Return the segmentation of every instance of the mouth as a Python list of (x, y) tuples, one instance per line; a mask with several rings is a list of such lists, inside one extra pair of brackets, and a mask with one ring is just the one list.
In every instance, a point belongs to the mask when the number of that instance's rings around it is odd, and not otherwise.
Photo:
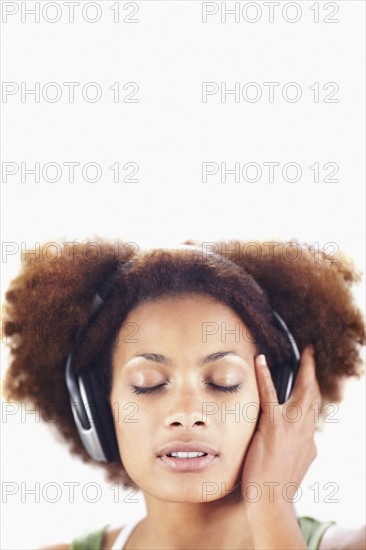
[(198, 472), (205, 469), (214, 462), (219, 459), (217, 455), (205, 453), (183, 452), (177, 452), (159, 456), (158, 458), (166, 468), (172, 471), (179, 472)]
[(202, 441), (189, 441), (178, 440), (171, 441), (159, 449), (157, 457), (164, 468), (174, 472), (199, 472), (209, 467), (219, 459), (219, 453), (217, 449), (210, 444)]

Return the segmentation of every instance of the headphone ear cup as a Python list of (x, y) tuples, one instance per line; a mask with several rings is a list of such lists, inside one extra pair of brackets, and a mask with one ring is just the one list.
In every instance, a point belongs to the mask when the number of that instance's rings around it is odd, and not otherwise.
[(272, 378), (277, 394), (279, 404), (283, 404), (288, 398), (291, 392), (293, 385), (293, 371), (291, 367), (287, 363), (283, 363), (278, 365), (273, 366), (270, 370)]
[(102, 386), (101, 381), (96, 368), (93, 366), (84, 373), (79, 375), (79, 379), (84, 386), (86, 399), (85, 406), (89, 412), (92, 428), (95, 432), (95, 436), (105, 456), (107, 462), (116, 463), (120, 463), (121, 460), (116, 435), (112, 411), (109, 403), (101, 390)]

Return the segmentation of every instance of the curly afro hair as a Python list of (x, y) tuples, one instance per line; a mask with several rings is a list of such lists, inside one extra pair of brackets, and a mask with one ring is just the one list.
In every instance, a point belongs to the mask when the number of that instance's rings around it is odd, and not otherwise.
[[(366, 340), (363, 316), (355, 304), (351, 290), (352, 284), (361, 280), (362, 275), (349, 257), (339, 252), (336, 258), (322, 250), (314, 254), (312, 245), (295, 240), (278, 242), (249, 241), (201, 242), (188, 240), (183, 244), (195, 246), (190, 250), (151, 249), (142, 254), (136, 245), (122, 241), (113, 242), (99, 238), (82, 243), (46, 242), (40, 249), (23, 254), (21, 273), (10, 282), (3, 307), (3, 337), (10, 348), (10, 364), (3, 381), (3, 394), (8, 401), (28, 402), (37, 407), (43, 419), (52, 423), (61, 439), (69, 444), (71, 453), (104, 468), (109, 481), (132, 482), (121, 464), (96, 463), (86, 452), (80, 440), (72, 414), (65, 379), (65, 362), (79, 327), (86, 326), (83, 343), (76, 353), (77, 371), (88, 368), (94, 361), (101, 370), (102, 389), (108, 398), (111, 390), (111, 356), (122, 325), (130, 310), (143, 301), (156, 299), (160, 296), (197, 293), (208, 295), (229, 306), (239, 315), (253, 337), (257, 349), (266, 354), (269, 367), (289, 358), (289, 344), (273, 323), (272, 308), (281, 315), (295, 339), (301, 354), (307, 344), (312, 343), (315, 349), (316, 371), (322, 397), (321, 415), (327, 401), (341, 402), (344, 378), (365, 374), (360, 352)], [(91, 302), (101, 284), (120, 265), (121, 273), (106, 304), (92, 324), (88, 323)], [(260, 295), (256, 283), (265, 291)]]

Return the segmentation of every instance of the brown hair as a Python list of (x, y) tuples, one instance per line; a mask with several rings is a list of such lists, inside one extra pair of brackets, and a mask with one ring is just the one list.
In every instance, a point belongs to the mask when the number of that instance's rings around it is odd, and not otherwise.
[[(160, 296), (190, 293), (194, 292), (209, 295), (231, 307), (240, 317), (254, 339), (258, 350), (266, 354), (269, 366), (287, 359), (290, 352), (289, 344), (273, 324), (271, 307), (281, 315), (295, 339), (301, 353), (308, 343), (314, 343), (317, 376), (322, 396), (321, 414), (327, 401), (339, 402), (342, 398), (343, 379), (352, 376), (360, 377), (364, 372), (359, 348), (366, 343), (365, 327), (362, 314), (355, 304), (350, 286), (362, 278), (350, 258), (340, 252), (336, 258), (322, 250), (314, 255), (311, 245), (294, 240), (281, 242), (235, 241), (200, 243), (189, 240), (184, 244), (194, 244), (202, 250), (152, 250), (142, 254), (123, 241), (113, 242), (100, 239), (74, 244), (71, 250), (66, 244), (52, 242), (53, 248), (46, 244), (34, 253), (23, 255), (21, 272), (10, 284), (3, 309), (3, 333), (10, 348), (11, 362), (3, 381), (3, 392), (7, 400), (31, 402), (38, 407), (43, 419), (52, 421), (63, 438), (69, 443), (71, 452), (86, 461), (95, 463), (84, 450), (72, 417), (65, 380), (65, 361), (71, 348), (76, 329), (88, 321), (91, 302), (96, 291), (109, 274), (121, 266), (121, 274), (108, 301), (83, 336), (84, 340), (76, 356), (77, 370), (85, 369), (94, 362), (101, 368), (104, 391), (108, 396), (111, 388), (111, 354), (123, 322), (132, 308), (143, 301), (156, 299)], [(131, 481), (121, 465), (98, 463), (105, 469), (109, 480)], [(259, 294), (255, 281), (265, 291)], [(205, 250), (216, 252), (216, 255), (205, 254)]]

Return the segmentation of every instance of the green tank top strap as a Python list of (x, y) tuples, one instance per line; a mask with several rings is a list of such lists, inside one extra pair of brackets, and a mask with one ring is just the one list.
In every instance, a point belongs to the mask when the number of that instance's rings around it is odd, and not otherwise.
[[(302, 516), (297, 518), (297, 520), (304, 538), (309, 550), (318, 550), (321, 539), (327, 528), (336, 523), (335, 521), (324, 522), (320, 522), (313, 518), (308, 516)], [(106, 531), (107, 525), (96, 531), (92, 532), (73, 540), (71, 544), (71, 550), (102, 550), (104, 532)]]
[(308, 516), (302, 516), (297, 518), (300, 528), (304, 538), (309, 550), (318, 550), (321, 540), (325, 532), (331, 525), (336, 524), (335, 521), (324, 522), (320, 522), (313, 518)]
[(71, 550), (102, 550), (103, 540), (104, 533), (108, 525), (105, 526), (96, 531), (90, 532), (83, 536), (81, 536), (73, 540), (71, 544)]

